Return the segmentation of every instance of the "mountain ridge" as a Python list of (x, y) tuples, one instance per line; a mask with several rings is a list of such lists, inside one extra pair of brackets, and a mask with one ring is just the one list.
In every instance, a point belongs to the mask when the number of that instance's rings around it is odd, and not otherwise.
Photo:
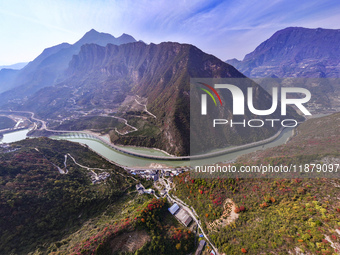
[[(271, 75), (275, 75), (280, 78), (287, 77), (303, 77), (309, 74), (301, 69), (297, 75), (295, 70), (286, 70), (283, 68), (292, 65), (291, 68), (301, 68), (303, 61), (312, 60), (317, 60), (316, 62), (324, 65), (328, 64), (332, 66), (339, 63), (340, 52), (340, 48), (338, 44), (340, 40), (340, 29), (324, 29), (322, 28), (312, 29), (300, 27), (289, 27), (276, 32), (268, 39), (262, 43), (252, 52), (246, 55), (242, 61), (235, 59), (228, 60), (225, 62), (232, 64), (243, 73), (249, 77), (267, 77)], [(339, 69), (333, 73), (334, 70), (327, 70), (327, 66), (315, 66), (315, 63), (309, 63), (310, 67), (317, 67), (314, 73), (320, 75), (316, 77), (321, 77), (340, 78), (340, 73)], [(261, 72), (261, 67), (274, 67), (270, 70)], [(308, 67), (308, 63), (304, 64)]]
[(19, 71), (20, 70), (17, 70), (4, 68), (0, 70), (0, 93), (1, 93), (11, 88), (9, 84), (11, 84), (15, 79)]
[(323, 112), (336, 111), (340, 109), (340, 103), (338, 99), (340, 95), (340, 82), (338, 81), (340, 77), (340, 29), (325, 29), (321, 28), (313, 29), (298, 27), (289, 27), (276, 32), (268, 39), (262, 43), (252, 52), (246, 55), (242, 61), (235, 59), (225, 61), (232, 65), (250, 78), (278, 78), (268, 86), (267, 81), (260, 84), (268, 91), (271, 91), (272, 84), (280, 84), (280, 86), (297, 86), (306, 88), (310, 90), (313, 96), (310, 106), (314, 112)]
[(2, 69), (6, 69), (19, 70), (25, 67), (28, 63), (29, 62), (19, 62), (21, 63), (17, 63), (9, 65), (4, 65), (0, 66), (0, 72)]
[[(193, 45), (168, 42), (157, 44), (147, 44), (140, 42), (118, 45), (109, 44), (105, 47), (94, 44), (86, 44), (82, 46), (78, 55), (74, 55), (65, 74), (64, 80), (55, 86), (43, 88), (29, 98), (20, 108), (33, 111), (43, 119), (53, 119), (61, 122), (70, 116), (74, 119), (81, 117), (80, 113), (101, 115), (114, 114), (127, 120), (139, 129), (123, 136), (113, 132), (110, 139), (118, 144), (156, 147), (177, 155), (188, 155), (190, 146), (190, 77), (211, 78), (244, 78), (246, 82), (240, 88), (245, 92), (248, 86), (256, 87), (255, 98), (255, 106), (259, 106), (258, 109), (267, 109), (271, 103), (270, 95), (235, 69), (212, 55), (206, 54)], [(265, 128), (261, 131), (247, 130), (227, 130), (225, 141), (232, 144), (240, 144), (271, 136), (278, 130), (274, 128), (270, 130)], [(121, 110), (122, 104), (132, 109), (138, 100), (144, 100), (146, 108), (154, 115), (142, 118), (126, 113), (132, 110)], [(231, 95), (223, 91), (222, 98), (230, 108), (231, 106)], [(247, 119), (251, 119), (251, 112), (246, 112)], [(127, 103), (129, 97), (133, 99)], [(280, 117), (275, 113), (275, 118)], [(216, 143), (216, 138), (211, 140)]]
[[(42, 88), (48, 86), (54, 85), (67, 67), (73, 55), (78, 53), (82, 45), (88, 43), (95, 43), (104, 46), (109, 43), (120, 43), (118, 44), (133, 42), (137, 41), (132, 36), (124, 35), (117, 38), (109, 34), (96, 32), (98, 31), (93, 29), (88, 32), (80, 39), (76, 43), (72, 44), (64, 43), (44, 49), (42, 53), (32, 61), (27, 64), (23, 69), (19, 71), (11, 84), (7, 86), (10, 89), (0, 95), (2, 103), (15, 99), (21, 99), (32, 94)], [(20, 89), (12, 90), (11, 89), (20, 87)]]

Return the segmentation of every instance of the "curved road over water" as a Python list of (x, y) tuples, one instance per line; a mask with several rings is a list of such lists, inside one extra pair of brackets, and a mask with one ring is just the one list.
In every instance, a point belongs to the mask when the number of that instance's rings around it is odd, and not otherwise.
[(117, 151), (134, 156), (151, 159), (160, 160), (184, 160), (201, 159), (213, 157), (230, 153), (251, 148), (269, 143), (273, 141), (280, 136), (284, 129), (285, 128), (281, 128), (275, 135), (269, 138), (260, 141), (225, 149), (209, 153), (203, 155), (185, 156), (157, 156), (144, 154), (140, 153), (132, 152), (121, 147), (116, 146), (108, 141), (97, 135), (91, 134), (85, 131), (70, 131), (48, 130), (49, 131), (58, 133), (71, 134), (73, 133), (86, 135), (88, 136), (84, 138), (93, 138), (102, 142)]
[(259, 141), (239, 146), (228, 148), (205, 154), (201, 155), (187, 156), (161, 156), (149, 155), (140, 153), (132, 152), (121, 147), (119, 147), (97, 135), (84, 131), (76, 131), (56, 130), (52, 130), (47, 128), (46, 122), (35, 117), (33, 112), (25, 111), (7, 111), (5, 112), (22, 113), (26, 113), (31, 114), (31, 119), (38, 122), (41, 122), (42, 124), (41, 128), (37, 130), (44, 130), (55, 133), (72, 134), (72, 133), (85, 135), (85, 138), (95, 139), (107, 145), (111, 148), (122, 153), (138, 157), (157, 160), (169, 160), (173, 161), (180, 160), (184, 160), (203, 159), (222, 155), (258, 146), (266, 144), (271, 142), (278, 138), (285, 128), (281, 128), (275, 135), (269, 138)]

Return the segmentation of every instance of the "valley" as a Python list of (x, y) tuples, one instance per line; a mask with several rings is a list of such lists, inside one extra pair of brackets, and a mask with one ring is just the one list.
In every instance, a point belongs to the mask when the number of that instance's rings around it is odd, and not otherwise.
[[(313, 172), (312, 165), (340, 165), (340, 137), (339, 30), (290, 27), (276, 32), (242, 60), (232, 59), (225, 62), (191, 44), (174, 42), (144, 43), (126, 34), (116, 37), (92, 29), (73, 44), (63, 43), (48, 48), (20, 70), (4, 69), (0, 71), (0, 254), (22, 255), (113, 254), (203, 254), (338, 254), (340, 250), (339, 170)], [(310, 90), (312, 97), (310, 101), (294, 107), (289, 106), (282, 93), (272, 95), (272, 87), (277, 87), (279, 92), (286, 87), (300, 87)], [(304, 173), (275, 174), (239, 173), (240, 167), (261, 167), (269, 165), (275, 167), (303, 166)], [(218, 164), (235, 170), (232, 175), (222, 173), (196, 174), (194, 170)], [(236, 87), (237, 92), (222, 88), (229, 83)], [(287, 99), (296, 99), (305, 95), (295, 93)]]
[[(170, 177), (174, 182), (173, 188), (166, 190), (176, 203), (189, 207), (193, 207), (197, 214), (192, 216), (200, 223), (203, 232), (217, 252), (235, 252), (243, 248), (252, 253), (256, 253), (257, 249), (274, 250), (278, 247), (282, 248), (282, 242), (285, 242), (285, 252), (292, 249), (297, 249), (314, 251), (319, 250), (332, 250), (332, 238), (337, 234), (329, 227), (336, 224), (337, 204), (336, 200), (330, 198), (325, 194), (336, 192), (338, 186), (337, 179), (287, 179), (284, 184), (275, 179), (213, 179), (209, 180), (199, 179), (190, 179), (190, 175), (186, 172), (176, 177)], [(7, 174), (12, 174), (19, 169), (31, 169), (31, 157), (35, 158), (34, 162), (42, 162), (38, 165), (35, 163), (32, 169), (38, 169), (41, 163), (41, 169), (50, 169), (58, 179), (70, 178), (75, 179), (74, 175), (82, 173), (91, 182), (99, 187), (104, 186), (114, 178), (123, 178), (131, 185), (138, 182), (148, 183), (137, 177), (130, 176), (126, 171), (115, 166), (102, 159), (102, 163), (89, 161), (98, 158), (88, 148), (64, 141), (55, 141), (45, 138), (25, 140), (11, 145), (12, 151), (2, 155), (2, 162), (12, 162), (13, 170), (2, 163), (2, 167), (8, 171), (1, 174), (1, 182), (8, 190), (2, 196), (9, 195), (12, 187), (23, 187), (25, 175), (19, 176), (12, 180)], [(84, 251), (109, 249), (111, 240), (121, 235), (124, 240), (126, 233), (133, 235), (135, 221), (132, 216), (117, 225), (114, 219), (124, 217), (129, 213), (138, 212), (134, 207), (125, 206), (141, 199), (147, 203), (146, 196), (132, 198), (131, 195), (120, 195), (118, 200), (110, 200), (112, 204), (108, 204), (102, 208), (114, 208), (121, 206), (126, 208), (122, 214), (95, 216), (88, 220), (84, 219), (86, 223), (80, 228), (81, 232), (75, 232), (65, 239), (58, 240), (57, 236), (47, 239), (45, 244), (38, 246), (41, 253), (45, 248), (63, 255), (65, 250), (75, 250), (83, 249)], [(283, 147), (288, 148), (305, 141), (311, 149), (321, 148), (308, 141), (320, 137), (330, 135), (337, 145), (335, 138), (337, 132), (328, 124), (338, 119), (337, 115), (332, 115), (321, 118), (310, 119), (300, 127), (295, 137)], [(305, 223), (296, 218), (294, 223), (299, 234), (295, 237), (294, 230), (284, 229), (286, 223), (280, 222), (284, 239), (274, 234), (271, 241), (271, 246), (262, 243), (263, 238), (269, 237), (273, 228), (265, 228), (267, 221), (279, 212), (286, 214), (283, 208), (290, 208), (304, 217), (305, 211), (296, 205), (304, 202), (311, 211), (314, 219)], [(224, 200), (231, 198), (236, 208), (243, 206), (247, 210), (240, 212), (237, 220), (224, 228), (220, 229), (219, 224), (208, 225), (213, 222), (218, 222), (224, 207)], [(246, 242), (250, 234), (241, 230), (252, 217), (256, 217), (257, 221), (262, 222), (256, 227), (262, 235), (258, 239), (257, 246)], [(244, 163), (255, 157), (259, 162), (268, 162), (266, 156), (254, 156), (250, 154), (240, 158), (237, 163)], [(327, 146), (329, 155), (333, 158), (337, 158), (337, 149)], [(79, 244), (77, 240), (88, 237), (90, 231), (98, 235)], [(278, 155), (281, 160), (277, 162), (271, 161), (274, 165), (284, 162), (290, 162), (289, 156), (285, 153), (286, 159)], [(227, 233), (229, 228), (236, 229), (238, 234), (230, 239)], [(16, 206), (23, 201), (18, 197), (10, 199)], [(253, 153), (253, 155), (270, 153), (274, 150), (272, 149)], [(256, 207), (262, 202), (268, 204), (268, 210), (263, 207)], [(133, 247), (142, 247), (150, 240), (146, 235), (144, 241), (140, 246)], [(317, 160), (325, 160), (312, 154), (316, 152), (311, 150), (312, 157)], [(103, 178), (99, 178), (103, 171), (110, 174)], [(265, 200), (261, 202), (262, 192), (266, 193)], [(99, 227), (94, 227), (95, 222), (102, 222)], [(163, 176), (155, 184), (164, 182)], [(11, 157), (18, 159), (18, 163), (14, 163)], [(103, 189), (101, 194), (111, 194)], [(127, 190), (133, 191), (135, 187), (131, 186)], [(322, 242), (323, 238), (328, 239), (328, 243)], [(56, 145), (58, 149), (58, 155), (54, 151)], [(138, 237), (146, 234), (137, 232)], [(279, 182), (278, 189), (268, 187), (274, 187)], [(321, 228), (314, 227), (314, 222), (317, 227), (320, 223)], [(124, 246), (120, 249), (131, 249)], [(27, 155), (22, 153), (30, 153), (32, 157)], [(254, 191), (248, 190), (252, 186)], [(226, 247), (226, 243), (233, 244)], [(143, 185), (148, 187), (151, 183)], [(63, 185), (62, 190), (68, 186)], [(227, 212), (224, 217), (229, 217)], [(21, 232), (26, 228), (21, 227)], [(110, 234), (109, 229), (115, 234)], [(274, 149), (280, 151), (280, 147)], [(93, 156), (85, 156), (89, 153)], [(14, 164), (20, 164), (17, 168)], [(304, 231), (309, 233), (307, 237)], [(307, 153), (307, 149), (302, 150)], [(8, 239), (7, 244), (12, 239)], [(289, 149), (294, 155), (293, 150)], [(17, 221), (13, 219), (13, 223)]]
[[(72, 46), (67, 46), (67, 50), (77, 45), (79, 50), (78, 54), (72, 56), (67, 67), (54, 60), (58, 78), (43, 87), (34, 83), (30, 83), (31, 89), (24, 95), (20, 96), (20, 93), (26, 90), (19, 86), (0, 95), (2, 110), (29, 111), (34, 113), (36, 117), (46, 122), (49, 129), (68, 129), (73, 128), (80, 130), (88, 128), (104, 133), (108, 133), (112, 142), (121, 145), (128, 145), (157, 148), (177, 156), (188, 156), (190, 151), (190, 77), (237, 78), (243, 90), (251, 86), (256, 88), (256, 95), (254, 99), (254, 104), (264, 108), (270, 104), (270, 95), (234, 68), (213, 56), (203, 52), (193, 45), (169, 42), (157, 44), (147, 44), (140, 42), (131, 42), (118, 45), (110, 44), (110, 40), (106, 46), (95, 44), (85, 44), (79, 47), (79, 42)], [(236, 129), (237, 135), (230, 136), (235, 130), (227, 128), (223, 140), (213, 138), (208, 140), (222, 148), (228, 146), (244, 144), (267, 138), (274, 134), (279, 128), (264, 127), (261, 131), (247, 128), (243, 131)], [(49, 75), (43, 64), (52, 57), (46, 55), (45, 51), (19, 73), (24, 75), (30, 67), (32, 72), (39, 72)], [(90, 30), (80, 41), (90, 41), (97, 37), (101, 39), (102, 35)], [(53, 58), (60, 58), (66, 54), (64, 49), (59, 50), (59, 46), (53, 49)], [(222, 100), (229, 104), (231, 95), (227, 93), (222, 93)], [(296, 112), (289, 108), (287, 117), (293, 117), (297, 116)], [(113, 122), (110, 116), (127, 123), (124, 127), (122, 123)], [(274, 118), (279, 118), (279, 109), (270, 115)], [(94, 120), (101, 122), (101, 126), (93, 126)], [(7, 95), (15, 93), (17, 98), (12, 99)], [(226, 111), (223, 117), (230, 117), (230, 113)], [(247, 111), (246, 116), (250, 119), (251, 112)], [(91, 40), (88, 39), (88, 33), (92, 35)], [(71, 122), (78, 122), (76, 126)], [(14, 92), (20, 89), (19, 94)]]
[[(159, 164), (168, 167), (185, 166), (206, 163), (213, 163), (223, 161), (234, 161), (238, 156), (252, 152), (257, 150), (271, 147), (286, 143), (287, 139), (292, 135), (292, 128), (281, 129), (273, 136), (264, 140), (252, 143), (213, 151), (203, 155), (191, 156), (174, 156), (169, 154), (164, 151), (142, 147), (118, 146), (111, 142), (108, 135), (97, 133), (99, 130), (93, 130), (77, 131), (77, 129), (65, 130), (52, 130), (45, 127), (46, 123), (42, 120), (35, 118), (33, 113), (27, 112), (13, 112), (12, 110), (11, 114), (18, 115), (16, 118), (20, 119), (19, 115), (26, 114), (31, 114), (31, 118), (26, 120), (32, 128), (27, 134), (28, 137), (43, 136), (47, 136), (56, 139), (62, 139), (76, 142), (87, 145), (100, 155), (123, 167), (136, 168), (147, 168), (152, 165)], [(4, 139), (9, 142), (16, 141), (15, 132), (13, 134), (13, 140), (7, 139), (7, 135)], [(103, 125), (98, 121), (98, 117), (88, 117), (93, 118), (98, 122), (92, 122), (97, 125)], [(76, 125), (84, 125), (75, 120)], [(18, 140), (25, 138), (24, 136)], [(88, 124), (90, 122), (83, 122)]]

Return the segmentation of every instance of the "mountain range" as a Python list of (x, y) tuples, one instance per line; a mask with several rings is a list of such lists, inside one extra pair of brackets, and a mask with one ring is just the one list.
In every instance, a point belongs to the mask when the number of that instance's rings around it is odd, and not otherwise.
[[(147, 45), (141, 42), (119, 45), (109, 44), (105, 47), (94, 44), (87, 44), (82, 46), (79, 54), (73, 57), (65, 73), (64, 81), (54, 86), (41, 89), (21, 105), (20, 109), (30, 110), (35, 112), (43, 118), (58, 119), (73, 116), (77, 112), (90, 112), (97, 111), (97, 114), (114, 110), (122, 115), (120, 108), (128, 96), (138, 97), (145, 100), (147, 108), (156, 118), (150, 117), (154, 129), (159, 130), (152, 134), (134, 133), (116, 138), (118, 143), (124, 140), (124, 144), (129, 144), (145, 146), (154, 146), (175, 154), (189, 154), (190, 96), (190, 77), (200, 77), (209, 78), (213, 77), (232, 78), (247, 78), (234, 68), (213, 56), (205, 53), (194, 46), (186, 44), (172, 43), (171, 42)], [(237, 130), (238, 135), (226, 136), (226, 143), (240, 144), (272, 135), (277, 129), (264, 129), (260, 131), (255, 130), (249, 131), (251, 135), (244, 136), (244, 130)], [(257, 86), (259, 93), (254, 100), (256, 105), (260, 105), (264, 108), (271, 104), (270, 96), (257, 85), (249, 83), (243, 85), (242, 91), (248, 86)], [(223, 93), (222, 97), (225, 102), (231, 102), (231, 95)], [(246, 117), (250, 119), (250, 113), (246, 112)], [(128, 119), (133, 116), (124, 116)], [(230, 111), (227, 117), (231, 117)], [(279, 118), (276, 113), (275, 118)]]
[[(19, 71), (11, 75), (11, 80), (7, 80), (6, 93), (0, 94), (1, 102), (6, 102), (9, 100), (21, 99), (30, 95), (44, 87), (51, 86), (57, 83), (60, 76), (67, 67), (73, 55), (78, 54), (81, 46), (88, 43), (94, 43), (104, 46), (109, 43), (114, 44), (122, 44), (136, 41), (134, 38), (128, 35), (124, 34), (117, 38), (107, 33), (100, 33), (93, 29), (92, 29), (83, 36), (80, 40), (73, 44), (63, 43), (46, 49), (36, 58)], [(1, 87), (0, 91), (4, 91)]]
[(251, 78), (275, 78), (275, 81), (268, 82), (268, 79), (264, 81), (257, 80), (266, 90), (270, 91), (273, 84), (281, 86), (295, 86), (304, 87), (310, 90), (312, 94), (312, 103), (309, 107), (315, 112), (335, 110), (340, 109), (340, 104), (338, 98), (340, 95), (340, 84), (339, 80), (340, 76), (340, 29), (325, 29), (319, 28), (315, 29), (311, 29), (299, 27), (288, 27), (275, 33), (267, 40), (262, 43), (252, 52), (246, 55), (242, 61), (235, 59), (231, 59), (226, 61), (247, 76)]
[[(192, 254), (202, 233), (208, 240), (204, 253), (210, 252), (212, 243), (221, 254), (270, 254), (334, 254), (339, 251), (339, 207), (338, 194), (340, 182), (337, 178), (301, 178), (294, 173), (294, 179), (270, 178), (262, 172), (254, 178), (195, 178), (187, 172), (167, 178), (158, 173), (160, 179), (155, 185), (155, 194), (139, 194), (141, 185), (150, 190), (151, 182), (129, 173), (93, 152), (89, 147), (70, 142), (39, 137), (0, 146), (0, 254), (157, 254)], [(4, 69), (0, 71), (0, 84), (5, 92), (0, 95), (1, 109), (32, 111), (36, 117), (47, 121), (47, 128), (72, 131), (78, 125), (79, 129), (97, 129), (109, 134), (115, 143), (162, 148), (173, 154), (186, 155), (190, 153), (191, 109), (200, 109), (200, 103), (192, 104), (192, 98), (201, 96), (192, 88), (193, 78), (231, 78), (240, 82), (239, 87), (245, 95), (249, 86), (254, 90), (253, 103), (256, 109), (269, 109), (273, 100), (268, 92), (273, 84), (280, 86), (304, 86), (312, 91), (312, 96), (325, 106), (328, 101), (333, 108), (338, 88), (332, 83), (325, 82), (337, 72), (337, 57), (338, 41), (332, 31), (318, 36), (326, 31), (295, 28), (288, 28), (279, 32), (248, 56), (248, 69), (242, 69), (242, 61), (229, 60), (247, 75), (259, 77), (263, 88), (230, 65), (192, 45), (169, 42), (149, 45), (135, 40), (127, 34), (118, 38), (92, 30), (76, 43), (72, 45), (64, 43), (47, 49), (21, 70)], [(303, 173), (310, 171), (320, 177), (318, 169), (326, 174), (324, 168), (336, 175), (336, 167), (339, 163), (339, 131), (340, 117), (339, 113), (325, 117), (310, 119), (300, 125), (286, 144), (245, 155), (234, 163), (223, 163), (239, 170), (244, 166), (272, 166), (277, 169), (283, 166), (299, 166)], [(278, 128), (224, 128), (214, 130), (211, 126), (209, 132), (200, 134), (200, 128), (194, 130), (194, 134), (204, 145), (215, 146), (235, 145), (261, 140), (272, 135)], [(233, 99), (230, 91), (218, 90), (225, 112), (209, 98), (207, 121), (211, 123), (213, 116), (231, 120)], [(171, 198), (194, 218), (199, 217), (199, 229), (195, 222), (185, 229), (169, 212), (165, 196)], [(279, 108), (274, 113), (262, 118), (281, 119)], [(293, 109), (289, 108), (287, 118), (300, 119)], [(244, 120), (254, 119), (255, 115), (245, 109)], [(123, 119), (137, 130), (131, 133)], [(259, 69), (268, 67), (267, 71), (254, 75)], [(322, 69), (318, 63), (327, 63), (327, 68)], [(224, 135), (216, 138), (216, 130)]]
[(13, 84), (19, 72), (19, 70), (17, 70), (4, 68), (0, 70), (0, 93), (10, 90), (12, 88), (12, 84)]
[(25, 67), (28, 63), (26, 62), (22, 62), (18, 63), (10, 65), (6, 65), (0, 66), (0, 70), (4, 69), (8, 69), (19, 70)]
[[(122, 135), (116, 132), (111, 132), (111, 140), (119, 144), (155, 147), (165, 150), (173, 154), (188, 155), (190, 148), (190, 78), (239, 78), (244, 80), (240, 87), (245, 94), (248, 86), (255, 88), (254, 105), (258, 109), (269, 109), (271, 105), (271, 95), (230, 65), (213, 56), (203, 52), (193, 45), (175, 43), (171, 42), (148, 45), (142, 42), (138, 42), (131, 36), (124, 34), (118, 38), (92, 30), (83, 36), (79, 41), (72, 45), (65, 43), (46, 49), (38, 57), (17, 73), (11, 88), (0, 95), (0, 100), (3, 109), (30, 110), (56, 127), (70, 119), (77, 120), (83, 116), (94, 115), (107, 115), (124, 118), (137, 127), (138, 131)], [(279, 128), (264, 127), (260, 129), (245, 128), (237, 129), (227, 127), (220, 131), (224, 134), (221, 140), (214, 137), (202, 138), (211, 141), (210, 145), (221, 147), (249, 143), (266, 138), (274, 134)], [(231, 107), (232, 97), (230, 93), (222, 92), (222, 100), (228, 107), (225, 113), (214, 110), (222, 119), (232, 119)], [(136, 104), (132, 102), (143, 103), (148, 111), (153, 116), (137, 116), (134, 111)], [(280, 119), (279, 108), (270, 117), (274, 119)], [(296, 118), (296, 113), (290, 108), (287, 117)], [(253, 118), (251, 113), (246, 110), (244, 118), (248, 120)], [(204, 137), (198, 129), (195, 134), (199, 137)], [(212, 122), (212, 117), (208, 115), (208, 119)]]
[(339, 63), (340, 55), (340, 48), (339, 44), (340, 38), (340, 29), (325, 29), (319, 28), (315, 29), (311, 29), (299, 27), (288, 27), (275, 33), (267, 40), (262, 43), (252, 52), (246, 55), (242, 61), (235, 59), (227, 60), (228, 63), (231, 64), (248, 77), (254, 78), (259, 77), (275, 77), (279, 78), (292, 77), (323, 78), (340, 78), (340, 67)]

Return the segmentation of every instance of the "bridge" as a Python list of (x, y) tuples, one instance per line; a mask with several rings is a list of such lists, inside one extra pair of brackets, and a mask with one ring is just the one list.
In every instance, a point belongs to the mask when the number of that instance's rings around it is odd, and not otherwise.
[(117, 146), (113, 144), (99, 136), (80, 131), (63, 131), (49, 130), (59, 135), (66, 138), (79, 138), (92, 139), (96, 140), (104, 145), (109, 147), (119, 152), (133, 156), (138, 157), (150, 159), (161, 160), (168, 160), (172, 161), (177, 160), (187, 160), (202, 159), (209, 158), (222, 155), (239, 151), (263, 145), (271, 142), (278, 138), (285, 128), (281, 128), (275, 135), (269, 138), (260, 141), (247, 144), (230, 148), (201, 155), (185, 156), (156, 156), (139, 153), (133, 152)]
[(97, 141), (104, 145), (109, 147), (119, 152), (133, 156), (144, 158), (160, 160), (175, 160), (190, 159), (184, 156), (182, 157), (162, 156), (155, 156), (144, 154), (132, 152), (123, 148), (117, 146), (102, 138), (102, 137), (84, 132), (79, 131), (75, 132), (71, 131), (58, 131), (56, 132), (54, 129), (54, 133), (59, 133), (58, 136), (68, 138), (73, 138), (77, 139), (81, 138), (86, 139), (92, 139)]
[[(157, 160), (187, 160), (202, 159), (209, 158), (226, 154), (243, 150), (266, 144), (271, 142), (278, 138), (285, 128), (283, 127), (273, 136), (266, 139), (260, 141), (221, 150), (213, 152), (200, 155), (186, 156), (156, 156), (139, 153), (133, 152), (117, 146), (99, 136), (95, 135), (82, 131), (66, 131), (52, 130), (48, 129), (45, 121), (35, 118), (33, 112), (25, 111), (8, 111), (11, 113), (25, 113), (31, 115), (30, 119), (40, 122), (43, 126), (38, 130), (45, 130), (52, 133), (48, 136), (51, 136), (55, 135), (72, 138), (79, 138), (92, 139), (96, 140), (104, 145), (109, 147), (119, 152), (133, 156), (138, 157)], [(35, 125), (34, 130), (37, 126)]]

